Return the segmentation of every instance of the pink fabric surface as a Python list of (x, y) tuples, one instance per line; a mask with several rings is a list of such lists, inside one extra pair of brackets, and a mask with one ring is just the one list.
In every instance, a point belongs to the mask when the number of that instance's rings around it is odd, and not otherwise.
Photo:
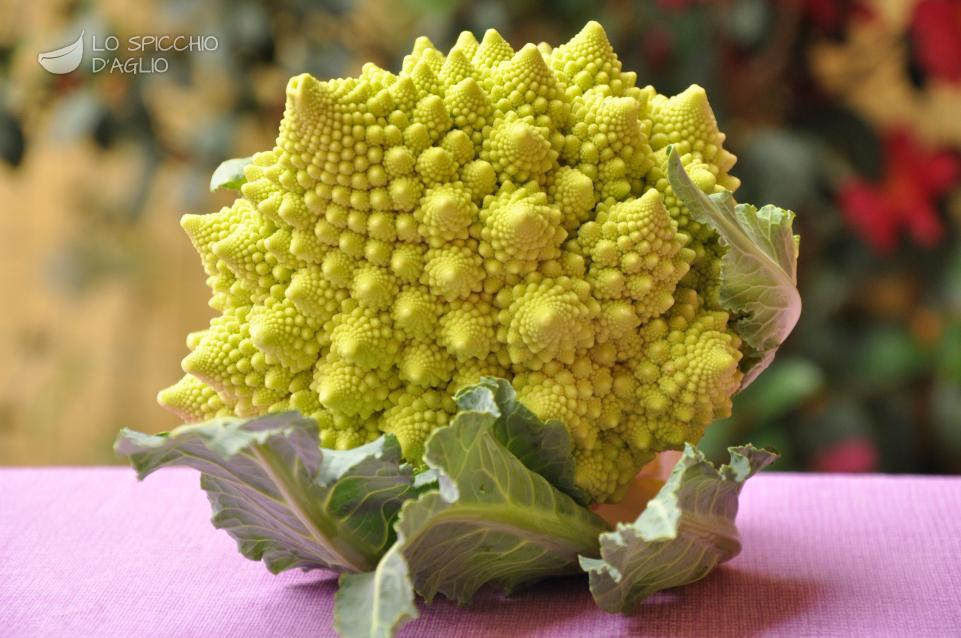
[[(545, 583), (509, 599), (487, 592), (470, 609), (460, 609), (445, 601), (435, 602), (400, 633), (405, 638), (424, 636), (464, 637), (635, 636), (961, 636), (961, 478), (765, 474), (751, 480), (744, 489), (738, 522), (745, 546), (742, 554), (699, 583), (654, 596), (629, 617), (606, 614), (594, 607), (583, 579), (571, 578)], [(240, 557), (231, 538), (209, 525), (209, 508), (194, 471), (164, 470), (139, 485), (128, 468), (0, 469), (0, 636), (5, 638), (114, 637), (318, 637), (334, 635), (330, 618), (337, 579), (321, 572), (270, 575), (262, 565)]]

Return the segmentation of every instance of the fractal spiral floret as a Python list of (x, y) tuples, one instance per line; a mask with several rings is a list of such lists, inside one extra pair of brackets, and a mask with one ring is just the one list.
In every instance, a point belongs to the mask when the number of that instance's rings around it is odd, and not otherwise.
[(479, 42), (465, 31), (446, 55), (420, 37), (397, 75), (368, 63), (357, 78), (320, 81), (306, 74), (289, 80), (285, 112), (275, 149), (255, 155), (246, 169), (241, 198), (215, 214), (185, 216), (181, 223), (199, 252), (213, 293), (210, 305), (220, 313), (205, 330), (190, 335), (182, 380), (159, 394), (160, 402), (188, 422), (226, 415), (251, 416), (294, 408), (318, 421), (323, 447), (347, 449), (392, 432), (410, 463), (418, 464), (427, 437), (457, 410), (451, 394), (487, 375), (511, 380), (520, 401), (541, 418), (562, 421), (573, 439), (577, 484), (596, 502), (617, 501), (639, 468), (660, 451), (698, 440), (705, 425), (728, 414), (740, 380), (741, 343), (719, 301), (719, 262), (724, 249), (714, 230), (694, 217), (672, 190), (667, 176), (668, 147), (674, 148), (694, 184), (706, 193), (735, 190), (739, 181), (728, 173), (734, 163), (702, 88), (696, 85), (671, 98), (636, 84), (636, 74), (624, 71), (601, 26), (593, 21), (562, 47), (527, 44), (517, 52), (493, 29)]

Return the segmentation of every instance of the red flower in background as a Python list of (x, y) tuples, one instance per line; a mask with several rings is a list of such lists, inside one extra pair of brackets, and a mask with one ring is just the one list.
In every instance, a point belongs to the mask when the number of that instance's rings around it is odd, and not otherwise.
[(818, 472), (841, 473), (860, 472), (870, 472), (875, 470), (878, 460), (877, 450), (871, 442), (865, 439), (858, 438), (846, 440), (829, 447), (817, 451), (811, 462), (811, 470)]
[(905, 131), (895, 131), (888, 134), (884, 140), (885, 158), (884, 176), (879, 184), (872, 184), (860, 179), (853, 180), (842, 186), (838, 194), (839, 203), (846, 221), (860, 236), (880, 253), (887, 253), (896, 247), (901, 233), (906, 230), (916, 243), (926, 247), (936, 244), (943, 236), (943, 227), (936, 208), (937, 200), (956, 184), (961, 174), (961, 163), (956, 155), (946, 151), (930, 151), (920, 146)]
[(961, 0), (921, 0), (915, 7), (911, 28), (914, 51), (918, 63), (928, 74), (945, 80), (957, 82), (961, 81)]

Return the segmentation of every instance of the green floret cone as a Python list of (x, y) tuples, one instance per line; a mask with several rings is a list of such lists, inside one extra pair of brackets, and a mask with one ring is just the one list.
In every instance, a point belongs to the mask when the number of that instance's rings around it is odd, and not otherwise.
[(447, 56), (421, 37), (397, 75), (368, 63), (358, 77), (321, 81), (305, 73), (290, 79), (276, 148), (255, 155), (226, 185), (241, 190), (233, 205), (205, 216), (186, 215), (181, 223), (202, 258), (217, 315), (207, 329), (191, 336), (182, 379), (157, 398), (188, 423), (225, 415), (254, 416), (294, 409), (318, 421), (320, 443), (344, 450), (392, 433), (409, 463), (419, 466), (429, 434), (448, 423), (456, 410), (450, 396), (484, 376), (505, 377), (539, 419), (560, 421), (572, 437), (576, 486), (594, 502), (617, 501), (639, 468), (660, 452), (697, 440), (709, 422), (730, 412), (732, 396), (742, 384), (742, 346), (722, 284), (725, 241), (675, 193), (668, 175), (669, 144), (704, 195), (734, 190), (739, 181), (728, 173), (734, 164), (702, 88), (694, 86), (673, 98), (636, 86), (636, 74), (624, 71), (599, 23), (591, 22), (567, 44), (557, 47), (527, 45), (516, 52), (493, 29), (479, 41), (465, 33)]

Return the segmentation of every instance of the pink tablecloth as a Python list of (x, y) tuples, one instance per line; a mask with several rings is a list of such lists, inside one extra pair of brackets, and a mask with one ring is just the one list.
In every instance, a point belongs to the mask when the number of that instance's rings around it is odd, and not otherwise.
[[(459, 609), (445, 601), (437, 602), (402, 632), (402, 636), (510, 636), (514, 638), (546, 636), (961, 636), (961, 478), (813, 476), (765, 473), (746, 484), (738, 523), (743, 535), (744, 553), (701, 582), (651, 598), (631, 617), (608, 615), (594, 607), (582, 579), (572, 578), (543, 584), (510, 600), (488, 592), (471, 609)], [(0, 636), (5, 638), (114, 637), (319, 637), (333, 635), (330, 617), (336, 578), (319, 572), (271, 575), (259, 564), (241, 558), (228, 535), (210, 527), (208, 505), (193, 471), (163, 471), (139, 485), (129, 469), (0, 469)]]

